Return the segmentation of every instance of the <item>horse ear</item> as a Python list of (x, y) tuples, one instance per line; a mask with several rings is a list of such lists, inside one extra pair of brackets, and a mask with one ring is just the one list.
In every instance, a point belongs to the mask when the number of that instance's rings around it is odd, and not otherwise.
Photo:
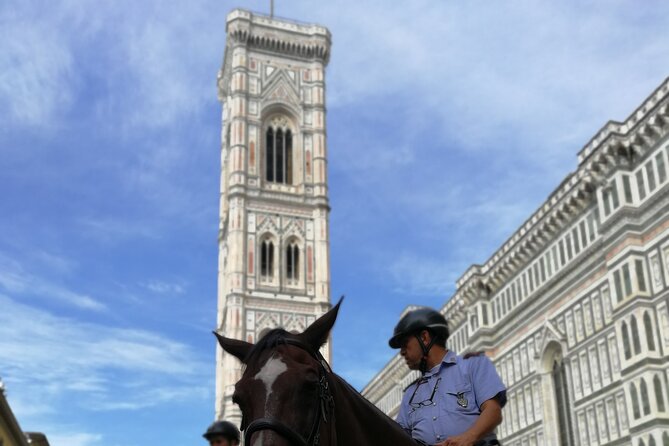
[(243, 362), (247, 356), (248, 352), (250, 351), (253, 346), (254, 345), (244, 341), (224, 337), (220, 335), (215, 331), (212, 333), (217, 337), (218, 341), (221, 346), (227, 353), (231, 354), (236, 357)]
[(309, 345), (315, 350), (321, 347), (327, 340), (329, 333), (333, 326), (336, 320), (340, 306), (343, 301), (344, 297), (342, 296), (336, 305), (312, 324), (299, 336)]

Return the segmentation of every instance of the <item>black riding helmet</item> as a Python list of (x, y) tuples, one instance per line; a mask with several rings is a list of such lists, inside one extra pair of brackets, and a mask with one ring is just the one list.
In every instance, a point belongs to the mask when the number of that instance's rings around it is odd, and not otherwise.
[(211, 424), (207, 430), (203, 435), (204, 438), (208, 440), (216, 436), (221, 436), (225, 437), (229, 440), (236, 440), (238, 443), (240, 440), (240, 432), (236, 426), (232, 423), (228, 421), (217, 421)]
[(420, 308), (409, 312), (403, 316), (395, 327), (393, 335), (389, 340), (390, 347), (395, 349), (400, 348), (403, 340), (409, 336), (426, 329), (432, 333), (433, 337), (438, 336), (448, 339), (449, 331), (447, 322), (443, 315), (437, 311), (431, 308)]

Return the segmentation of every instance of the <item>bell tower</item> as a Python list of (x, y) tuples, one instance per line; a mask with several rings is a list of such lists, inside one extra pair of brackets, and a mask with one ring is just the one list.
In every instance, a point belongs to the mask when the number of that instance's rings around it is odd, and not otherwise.
[[(218, 96), (223, 105), (222, 125), (217, 329), (224, 336), (255, 342), (270, 328), (282, 327), (289, 331), (300, 332), (330, 308), (329, 211), (327, 172), (325, 85), (325, 68), (330, 56), (331, 36), (326, 27), (304, 24), (236, 9), (227, 16), (227, 38), (223, 65), (218, 76)], [(217, 346), (216, 389), (216, 419), (224, 418), (239, 424), (241, 418), (238, 408), (231, 401), (234, 385), (241, 376), (241, 363)], [(330, 347), (326, 345), (322, 353), (329, 359)]]

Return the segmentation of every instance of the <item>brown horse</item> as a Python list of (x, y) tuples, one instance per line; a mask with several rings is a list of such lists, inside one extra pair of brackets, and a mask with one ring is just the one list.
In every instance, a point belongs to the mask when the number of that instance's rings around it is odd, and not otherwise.
[(317, 320), (301, 334), (293, 334), (281, 329), (273, 329), (255, 345), (242, 341), (223, 337), (215, 333), (223, 349), (241, 360), (245, 367), (242, 378), (236, 383), (233, 401), (239, 405), (243, 415), (242, 428), (245, 432), (245, 446), (416, 446), (416, 442), (409, 437), (402, 428), (363, 397), (340, 377), (333, 373), (318, 350), (327, 339), (338, 313), (341, 302)]

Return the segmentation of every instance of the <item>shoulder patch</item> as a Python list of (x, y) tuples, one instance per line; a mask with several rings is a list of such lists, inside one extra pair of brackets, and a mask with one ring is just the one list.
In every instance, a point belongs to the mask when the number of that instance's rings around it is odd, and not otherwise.
[(483, 351), (477, 351), (473, 352), (466, 352), (466, 353), (462, 355), (463, 359), (468, 359), (474, 357), (485, 355), (485, 352)]

